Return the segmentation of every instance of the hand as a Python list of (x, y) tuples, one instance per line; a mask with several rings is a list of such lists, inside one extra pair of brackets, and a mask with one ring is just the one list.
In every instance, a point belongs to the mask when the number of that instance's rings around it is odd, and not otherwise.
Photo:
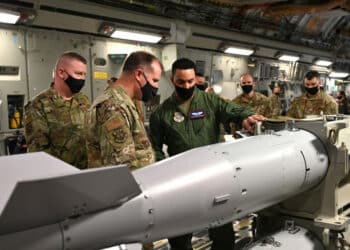
[(256, 115), (252, 115), (243, 120), (242, 125), (243, 131), (247, 131), (251, 133), (254, 133), (254, 126), (251, 125), (253, 125), (257, 122), (266, 120), (266, 118), (264, 116), (255, 114)]

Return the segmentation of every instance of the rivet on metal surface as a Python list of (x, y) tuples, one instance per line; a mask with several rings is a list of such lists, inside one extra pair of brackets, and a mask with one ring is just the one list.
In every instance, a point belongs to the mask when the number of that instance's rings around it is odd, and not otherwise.
[(152, 214), (154, 211), (154, 209), (150, 209), (148, 210), (149, 214)]

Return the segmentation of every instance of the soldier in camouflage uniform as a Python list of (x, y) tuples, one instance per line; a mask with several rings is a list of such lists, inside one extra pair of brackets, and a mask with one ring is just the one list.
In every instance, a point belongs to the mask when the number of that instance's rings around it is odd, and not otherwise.
[(297, 118), (305, 118), (307, 115), (334, 114), (338, 113), (338, 106), (335, 100), (330, 96), (326, 94), (320, 90), (320, 74), (316, 71), (309, 71), (305, 76), (304, 81), (304, 85), (306, 93), (301, 96), (296, 98), (291, 104), (289, 109), (286, 116)]
[(252, 108), (256, 114), (267, 116), (269, 115), (269, 104), (266, 96), (257, 92), (255, 92), (253, 88), (254, 88), (255, 84), (253, 77), (250, 74), (246, 73), (240, 77), (240, 85), (243, 91), (243, 93), (235, 98), (234, 97), (233, 102), (241, 105), (244, 106)]
[(80, 55), (74, 52), (66, 52), (60, 56), (54, 70), (54, 78), (50, 88), (44, 91), (35, 97), (25, 106), (25, 118), (24, 122), (25, 134), (29, 152), (44, 151), (60, 159), (81, 169), (87, 168), (87, 156), (85, 146), (85, 132), (84, 128), (85, 114), (90, 106), (90, 102), (87, 96), (79, 92), (84, 85), (86, 74), (86, 60)]
[(272, 96), (268, 97), (269, 112), (268, 117), (277, 117), (281, 115), (281, 101), (279, 96), (280, 92), (280, 87), (278, 86), (274, 86), (273, 91), (271, 92), (273, 92)]
[(89, 167), (99, 167), (109, 165), (128, 164), (131, 169), (135, 169), (145, 166), (154, 162), (154, 154), (143, 124), (137, 109), (132, 99), (147, 101), (154, 97), (156, 94), (162, 71), (162, 66), (159, 60), (154, 56), (146, 52), (140, 51), (131, 54), (125, 62), (122, 74), (115, 84), (107, 88), (102, 95), (95, 100), (89, 112), (87, 123), (88, 125), (88, 155)]

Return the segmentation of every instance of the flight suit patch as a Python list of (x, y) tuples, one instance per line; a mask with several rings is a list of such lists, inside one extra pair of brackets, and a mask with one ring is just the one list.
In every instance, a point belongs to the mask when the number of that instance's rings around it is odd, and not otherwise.
[(184, 117), (182, 113), (180, 112), (175, 112), (174, 114), (174, 118), (173, 118), (175, 122), (178, 122), (179, 123), (184, 121)]
[(195, 110), (190, 112), (189, 114), (189, 118), (192, 120), (197, 119), (201, 119), (205, 117), (206, 115), (205, 110), (201, 109), (199, 110)]

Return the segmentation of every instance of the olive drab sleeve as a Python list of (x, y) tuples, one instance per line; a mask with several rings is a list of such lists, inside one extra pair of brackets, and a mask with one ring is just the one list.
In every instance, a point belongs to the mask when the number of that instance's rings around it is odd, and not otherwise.
[(52, 154), (50, 147), (49, 128), (47, 122), (45, 118), (45, 114), (41, 103), (35, 103), (29, 102), (25, 107), (25, 115), (24, 124), (25, 136), (28, 147), (28, 152), (34, 152), (43, 151)]
[(164, 144), (163, 137), (163, 129), (161, 129), (159, 114), (158, 112), (153, 112), (150, 117), (150, 138), (154, 152), (155, 152), (156, 161), (161, 161), (159, 160), (165, 159), (165, 155), (162, 149)]
[(220, 120), (223, 124), (229, 121), (232, 121), (240, 124), (243, 120), (249, 116), (254, 114), (254, 113), (249, 107), (245, 107), (231, 101), (226, 101), (219, 97), (216, 97), (216, 102), (218, 102), (218, 105), (215, 105), (219, 108), (217, 112), (218, 112)]

